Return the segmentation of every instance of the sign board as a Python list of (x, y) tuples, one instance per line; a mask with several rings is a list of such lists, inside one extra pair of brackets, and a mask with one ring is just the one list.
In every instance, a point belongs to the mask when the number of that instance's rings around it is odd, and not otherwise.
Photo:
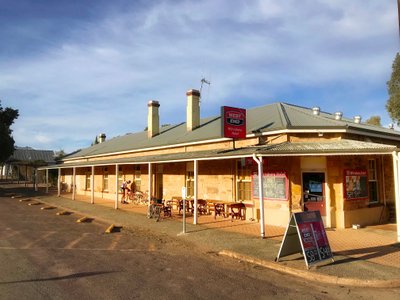
[(279, 261), (279, 258), (298, 253), (302, 253), (308, 269), (312, 265), (324, 260), (331, 259), (333, 262), (333, 257), (327, 237), (321, 216), (319, 211), (307, 211), (305, 212), (293, 213), (290, 220), (283, 239), (276, 261)]
[(222, 133), (223, 137), (230, 138), (246, 138), (246, 110), (244, 109), (225, 106), (221, 106)]
[[(268, 172), (265, 172), (263, 176), (263, 191), (264, 199), (271, 200), (284, 200), (284, 201), (288, 199), (288, 182), (287, 173), (284, 171), (272, 171)], [(253, 172), (252, 177), (252, 192), (253, 198), (259, 198), (259, 189), (258, 172)]]
[(368, 179), (367, 170), (344, 170), (344, 191), (345, 191), (344, 195), (346, 200), (367, 199), (368, 197), (368, 189), (367, 185)]

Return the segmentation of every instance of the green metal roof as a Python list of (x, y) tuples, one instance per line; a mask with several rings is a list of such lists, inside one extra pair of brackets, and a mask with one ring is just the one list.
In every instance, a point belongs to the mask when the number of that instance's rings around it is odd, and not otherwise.
[(234, 149), (214, 150), (187, 152), (158, 155), (146, 155), (137, 157), (80, 162), (65, 163), (41, 168), (42, 169), (82, 167), (89, 166), (102, 166), (120, 164), (130, 164), (159, 163), (175, 161), (190, 161), (196, 159), (201, 160), (224, 159), (246, 157), (250, 157), (254, 155), (263, 156), (288, 156), (311, 155), (319, 156), (322, 155), (350, 155), (373, 154), (391, 154), (393, 151), (398, 150), (396, 146), (351, 140), (336, 140), (338, 141), (318, 142), (300, 142), (296, 143), (286, 142), (275, 144), (249, 147)]
[[(391, 129), (370, 125), (364, 123), (358, 124), (351, 119), (343, 118), (340, 120), (336, 120), (334, 114), (327, 113), (321, 111), (319, 115), (314, 115), (312, 109), (284, 103), (274, 103), (259, 107), (247, 109), (247, 134), (257, 133), (265, 133), (283, 130), (305, 130), (309, 129), (324, 130), (337, 130), (341, 129), (357, 131), (361, 134), (372, 133), (382, 137), (399, 141), (400, 139), (400, 133)], [(76, 152), (66, 157), (65, 160), (83, 157), (99, 156), (114, 153), (124, 152), (183, 144), (188, 144), (198, 142), (204, 142), (222, 138), (221, 133), (221, 116), (213, 117), (201, 119), (201, 125), (193, 131), (187, 131), (185, 122), (160, 128), (160, 134), (150, 139), (147, 136), (147, 131), (138, 132), (115, 137), (102, 143), (98, 144)]]
[(49, 150), (36, 150), (29, 147), (16, 147), (13, 154), (7, 161), (9, 163), (13, 163), (18, 164), (16, 163), (25, 164), (39, 163), (50, 164), (54, 164), (55, 162), (55, 155), (53, 151)]

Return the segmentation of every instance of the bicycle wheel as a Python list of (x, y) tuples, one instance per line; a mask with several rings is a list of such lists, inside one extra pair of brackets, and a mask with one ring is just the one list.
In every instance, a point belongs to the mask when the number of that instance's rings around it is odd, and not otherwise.
[(152, 205), (148, 206), (147, 214), (147, 218), (153, 218), (154, 212), (154, 207), (155, 206)]
[(157, 205), (156, 205), (154, 209), (154, 218), (155, 216), (157, 223), (160, 219), (161, 213), (161, 206)]

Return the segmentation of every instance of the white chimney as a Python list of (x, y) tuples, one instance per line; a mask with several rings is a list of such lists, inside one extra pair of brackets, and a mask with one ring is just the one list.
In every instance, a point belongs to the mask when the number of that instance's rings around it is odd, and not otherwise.
[(334, 115), (336, 120), (341, 120), (343, 115), (343, 113), (341, 112), (335, 112), (335, 114)]
[(150, 100), (148, 103), (148, 138), (151, 138), (159, 134), (159, 127), (160, 129), (159, 122), (159, 106), (160, 106), (159, 102), (154, 100)]
[(357, 115), (358, 116), (354, 116), (354, 123), (359, 124), (361, 123), (361, 116)]
[(319, 115), (320, 113), (320, 107), (315, 106), (315, 107), (312, 108), (313, 115)]
[(102, 133), (98, 135), (98, 143), (102, 143), (105, 142), (106, 138), (106, 134), (104, 133)]
[(200, 93), (198, 90), (192, 89), (186, 92), (187, 100), (187, 131), (191, 131), (195, 129), (200, 126)]

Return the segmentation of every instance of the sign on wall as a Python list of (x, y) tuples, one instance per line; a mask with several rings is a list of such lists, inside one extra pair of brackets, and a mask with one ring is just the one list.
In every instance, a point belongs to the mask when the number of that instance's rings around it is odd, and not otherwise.
[(344, 197), (346, 200), (367, 199), (368, 197), (368, 175), (366, 170), (344, 170)]
[(225, 106), (222, 106), (221, 109), (222, 129), (222, 133), (223, 137), (230, 138), (246, 138), (246, 110), (244, 109)]
[(302, 253), (308, 269), (312, 265), (324, 260), (330, 259), (334, 262), (333, 257), (322, 219), (319, 211), (304, 211), (306, 212), (293, 213), (288, 225), (278, 254), (276, 260), (277, 262), (282, 257), (298, 253)]
[[(288, 200), (288, 182), (287, 173), (284, 171), (272, 171), (270, 172), (265, 172), (263, 176), (263, 188), (264, 200)], [(258, 172), (253, 172), (252, 177), (252, 192), (253, 198), (259, 198), (259, 187)]]

